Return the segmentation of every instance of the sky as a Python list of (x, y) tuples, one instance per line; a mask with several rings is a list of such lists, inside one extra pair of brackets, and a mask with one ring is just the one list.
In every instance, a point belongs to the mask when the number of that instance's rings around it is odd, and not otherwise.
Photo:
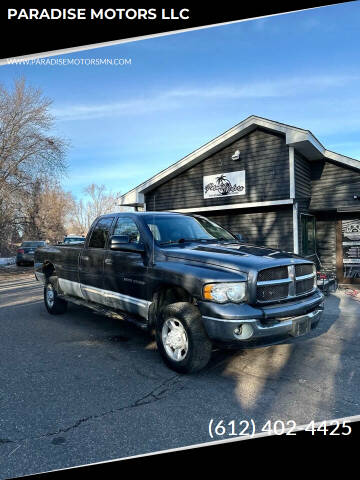
[(326, 148), (360, 160), (360, 1), (213, 27), (52, 57), (56, 59), (131, 59), (131, 63), (123, 65), (74, 66), (68, 65), (0, 65), (0, 83), (10, 88), (16, 78), (24, 76), (30, 85), (41, 88), (44, 94), (53, 100), (51, 109), (56, 119), (55, 133), (67, 139), (71, 145), (67, 154), (68, 172), (62, 186), (79, 198), (83, 195), (83, 189), (91, 183), (104, 184), (110, 191), (124, 193), (214, 138), (252, 114), (310, 130)]

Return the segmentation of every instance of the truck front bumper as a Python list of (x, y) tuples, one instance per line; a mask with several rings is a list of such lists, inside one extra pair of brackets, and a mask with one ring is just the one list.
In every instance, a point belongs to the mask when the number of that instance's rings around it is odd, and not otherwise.
[(324, 307), (323, 301), (325, 296), (317, 290), (313, 295), (295, 303), (281, 305), (271, 308), (254, 308), (248, 305), (233, 305), (230, 309), (227, 305), (220, 317), (221, 307), (217, 304), (213, 310), (216, 315), (210, 313), (211, 306), (209, 302), (200, 306), (204, 326), (209, 337), (215, 342), (228, 345), (229, 347), (236, 346), (248, 347), (278, 343), (291, 336), (295, 337), (307, 334), (312, 329), (316, 327), (322, 315)]

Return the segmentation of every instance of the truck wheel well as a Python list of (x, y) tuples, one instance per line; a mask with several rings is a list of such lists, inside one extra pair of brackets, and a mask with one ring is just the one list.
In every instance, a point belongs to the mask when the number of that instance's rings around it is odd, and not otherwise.
[(195, 299), (184, 289), (180, 287), (171, 286), (167, 285), (168, 286), (164, 286), (154, 294), (153, 302), (152, 302), (149, 313), (149, 322), (150, 326), (153, 326), (158, 315), (162, 309), (166, 306), (176, 302), (184, 302), (195, 303)]
[(43, 273), (45, 274), (46, 278), (50, 278), (51, 276), (55, 275), (55, 267), (52, 263), (48, 262), (44, 262), (42, 269)]

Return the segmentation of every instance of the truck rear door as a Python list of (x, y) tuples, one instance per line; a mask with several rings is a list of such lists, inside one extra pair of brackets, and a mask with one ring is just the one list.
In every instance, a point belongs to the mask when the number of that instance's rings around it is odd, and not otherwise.
[(112, 224), (114, 217), (106, 217), (98, 220), (94, 227), (92, 229), (88, 237), (81, 255), (79, 259), (79, 275), (82, 293), (87, 300), (102, 304), (106, 304), (103, 286), (103, 276), (105, 252)]
[[(105, 257), (104, 272), (104, 288), (109, 292), (108, 299), (108, 305), (114, 308), (138, 315), (146, 318), (148, 307), (150, 302), (147, 299), (146, 283), (147, 265), (145, 254), (129, 251), (120, 251), (108, 250)], [(142, 243), (141, 233), (137, 224), (132, 218), (125, 216), (119, 216), (114, 227), (113, 235), (128, 236), (131, 243)]]

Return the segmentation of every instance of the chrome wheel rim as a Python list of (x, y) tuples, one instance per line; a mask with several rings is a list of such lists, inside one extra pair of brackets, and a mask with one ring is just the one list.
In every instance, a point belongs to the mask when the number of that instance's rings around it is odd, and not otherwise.
[(54, 291), (52, 286), (50, 285), (48, 285), (46, 291), (46, 300), (49, 307), (52, 308), (54, 304)]
[(162, 329), (162, 342), (165, 350), (167, 354), (171, 360), (178, 362), (182, 361), (186, 356), (189, 348), (188, 339), (186, 331), (184, 327), (180, 321), (176, 319), (167, 319), (164, 323)]

